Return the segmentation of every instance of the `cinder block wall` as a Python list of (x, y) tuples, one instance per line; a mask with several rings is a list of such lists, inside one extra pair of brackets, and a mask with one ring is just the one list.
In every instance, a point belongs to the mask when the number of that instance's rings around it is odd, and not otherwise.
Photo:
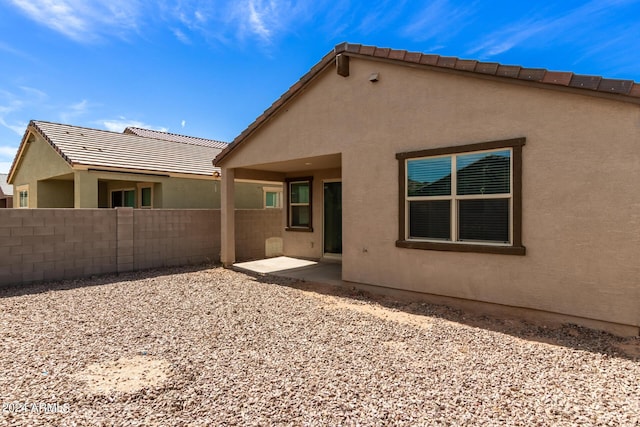
[(115, 211), (105, 210), (52, 209), (9, 209), (0, 211), (0, 285), (80, 277), (117, 271), (117, 249), (116, 232), (117, 228)]
[(282, 209), (272, 209), (256, 210), (253, 209), (249, 210), (235, 210), (235, 230), (236, 256), (237, 260), (247, 260), (260, 259), (265, 257), (265, 247), (266, 239), (273, 237), (282, 237), (282, 231), (284, 226)]
[(220, 247), (220, 210), (162, 210), (134, 210), (132, 235), (134, 240), (133, 261), (133, 268), (137, 270), (158, 267), (194, 264), (206, 262), (219, 261)]
[[(207, 209), (197, 210), (136, 210), (129, 208), (112, 209), (0, 209), (0, 286), (30, 283), (45, 280), (55, 280), (77, 278), (94, 275), (169, 266), (194, 264), (220, 260), (220, 211)], [(282, 237), (282, 210), (236, 210), (236, 246), (239, 260), (262, 258), (265, 254), (265, 240), (270, 237)]]

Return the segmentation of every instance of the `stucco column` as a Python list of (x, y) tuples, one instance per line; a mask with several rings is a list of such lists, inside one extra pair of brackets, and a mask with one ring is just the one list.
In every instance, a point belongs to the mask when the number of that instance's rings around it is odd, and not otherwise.
[(235, 201), (234, 188), (235, 169), (222, 168), (221, 185), (221, 262), (226, 267), (230, 267), (235, 261)]
[(74, 175), (74, 208), (98, 208), (98, 181), (97, 176), (93, 175), (86, 171), (77, 171)]

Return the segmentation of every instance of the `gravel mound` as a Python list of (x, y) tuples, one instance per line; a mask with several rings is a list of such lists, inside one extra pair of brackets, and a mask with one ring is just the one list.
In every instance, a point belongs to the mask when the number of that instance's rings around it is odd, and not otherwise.
[(207, 426), (216, 425), (367, 425), (407, 425), (640, 426), (640, 339), (624, 339), (574, 326), (544, 327), (521, 322), (480, 317), (439, 306), (396, 302), (350, 290), (303, 284), (272, 276), (252, 277), (212, 265), (195, 269), (169, 269), (46, 284), (26, 288), (0, 290), (0, 426), (141, 425)]

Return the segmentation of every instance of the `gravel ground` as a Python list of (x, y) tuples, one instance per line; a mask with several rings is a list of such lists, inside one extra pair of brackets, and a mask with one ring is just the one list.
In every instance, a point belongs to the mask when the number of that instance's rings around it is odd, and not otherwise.
[(267, 276), (255, 278), (211, 265), (195, 269), (171, 269), (46, 284), (19, 289), (0, 290), (0, 425), (173, 425), (177, 426), (242, 425), (481, 425), (572, 426), (577, 425), (640, 426), (640, 339), (624, 339), (574, 326), (544, 327), (513, 320), (508, 321), (468, 315), (442, 306), (400, 303), (350, 290), (299, 283)]

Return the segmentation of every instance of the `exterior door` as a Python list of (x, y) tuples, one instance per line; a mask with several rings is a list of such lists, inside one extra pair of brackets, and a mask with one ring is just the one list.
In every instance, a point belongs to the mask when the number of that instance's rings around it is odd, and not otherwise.
[(342, 189), (341, 182), (324, 182), (324, 225), (323, 230), (324, 236), (324, 253), (338, 255), (342, 254)]

